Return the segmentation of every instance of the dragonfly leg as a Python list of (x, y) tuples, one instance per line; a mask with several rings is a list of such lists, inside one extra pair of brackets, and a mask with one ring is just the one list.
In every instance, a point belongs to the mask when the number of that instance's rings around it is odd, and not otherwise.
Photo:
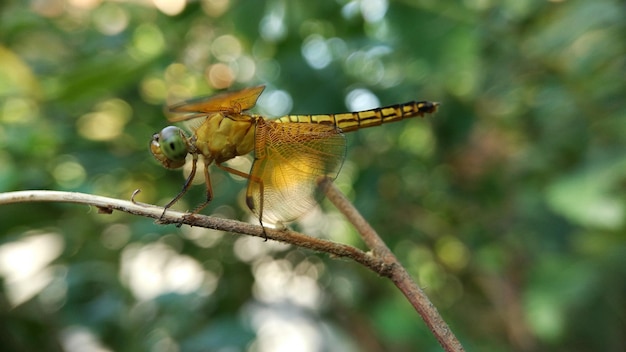
[(196, 167), (198, 159), (198, 155), (194, 153), (192, 156), (193, 157), (192, 162), (192, 169), (181, 190), (176, 197), (166, 204), (159, 220), (164, 216), (167, 209), (168, 209), (184, 196), (184, 194), (188, 191), (195, 176), (196, 172)]
[(253, 195), (246, 193), (246, 203), (250, 210), (254, 212), (257, 212), (258, 216), (259, 222), (263, 230), (263, 234), (266, 242), (267, 240), (267, 235), (262, 221), (263, 217), (263, 206), (264, 192), (263, 181), (260, 179), (251, 175), (250, 174), (249, 182), (255, 182), (259, 184), (259, 205), (258, 210), (255, 208)]
[[(263, 189), (264, 191), (262, 180), (258, 179), (258, 181), (255, 177), (254, 181), (252, 178), (249, 182), (258, 182), (259, 184), (259, 188), (260, 192), (259, 197), (259, 205), (258, 214), (259, 222), (263, 230), (263, 234), (266, 242), (267, 240), (267, 235), (265, 231), (265, 228), (262, 221), (263, 217), (263, 204), (264, 194)], [(248, 195), (246, 195), (246, 203), (249, 208), (253, 211), (255, 210), (252, 196)]]
[(192, 212), (192, 214), (196, 214), (201, 211), (204, 207), (206, 207), (211, 200), (212, 200), (213, 196), (211, 181), (209, 171), (208, 169), (210, 164), (212, 161), (205, 158), (203, 161), (204, 168), (203, 171), (205, 179), (206, 191), (206, 197), (205, 201), (196, 207)]
[[(216, 162), (216, 165), (223, 170), (238, 176), (248, 179), (248, 182), (256, 182), (260, 184), (261, 193), (260, 196), (260, 208), (258, 212), (259, 217), (259, 221), (262, 228), (265, 241), (267, 241), (267, 235), (263, 224), (262, 219), (263, 186), (262, 180), (258, 178), (251, 175)], [(255, 207), (253, 202), (253, 198), (249, 195), (246, 195), (246, 203), (251, 211), (255, 212)]]

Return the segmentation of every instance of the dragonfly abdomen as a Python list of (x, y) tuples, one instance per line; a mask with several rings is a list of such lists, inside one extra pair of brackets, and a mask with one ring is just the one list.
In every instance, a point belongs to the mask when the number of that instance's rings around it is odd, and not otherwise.
[(286, 115), (276, 120), (276, 122), (285, 123), (309, 123), (333, 125), (338, 127), (344, 132), (348, 132), (363, 128), (371, 127), (404, 119), (418, 116), (422, 117), (426, 114), (433, 113), (437, 110), (439, 103), (426, 101), (415, 102), (412, 102), (368, 110), (355, 112), (331, 114), (307, 115)]

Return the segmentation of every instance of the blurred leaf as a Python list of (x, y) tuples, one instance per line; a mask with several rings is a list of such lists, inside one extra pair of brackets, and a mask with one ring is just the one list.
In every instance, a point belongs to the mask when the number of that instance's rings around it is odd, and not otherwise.
[(626, 177), (626, 160), (622, 154), (606, 160), (593, 160), (577, 170), (555, 181), (548, 190), (547, 197), (548, 201), (554, 210), (567, 217), (573, 222), (586, 226), (596, 227), (602, 229), (610, 229), (614, 230), (624, 226), (624, 217), (626, 213), (626, 206), (623, 193), (619, 192), (623, 181)]

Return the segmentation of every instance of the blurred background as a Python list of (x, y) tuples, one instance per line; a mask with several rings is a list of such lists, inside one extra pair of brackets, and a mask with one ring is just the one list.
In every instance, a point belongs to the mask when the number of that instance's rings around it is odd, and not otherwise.
[[(626, 9), (624, 1), (544, 0), (495, 1), (491, 0), (336, 0), (332, 1), (182, 0), (4, 0), (0, 6), (0, 192), (39, 189), (73, 191), (129, 199), (134, 189), (142, 189), (138, 201), (163, 205), (180, 191), (186, 172), (166, 170), (153, 160), (147, 148), (151, 135), (167, 125), (163, 107), (183, 99), (261, 84), (268, 85), (254, 111), (269, 116), (353, 111), (415, 100), (440, 101), (440, 113), (348, 134), (348, 155), (337, 182), (427, 293), (468, 351), (624, 351), (626, 346)], [(269, 241), (203, 229), (157, 225), (151, 220), (117, 212), (106, 216), (87, 206), (55, 203), (5, 205), (0, 207), (0, 342), (3, 351), (434, 351), (441, 349), (419, 316), (391, 283), (354, 263)], [(255, 222), (243, 203), (244, 181), (212, 167), (214, 199), (204, 214)], [(325, 200), (319, 207), (292, 225), (297, 231), (363, 247), (356, 232)], [(203, 200), (204, 188), (199, 184), (174, 208), (188, 210)], [(240, 158), (229, 165), (244, 170), (250, 166), (250, 158)]]

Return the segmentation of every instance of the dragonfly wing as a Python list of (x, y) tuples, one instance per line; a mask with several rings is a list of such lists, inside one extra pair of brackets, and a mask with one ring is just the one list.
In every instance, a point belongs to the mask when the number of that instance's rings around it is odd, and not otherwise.
[(317, 184), (320, 177), (336, 178), (346, 154), (346, 143), (345, 136), (333, 126), (325, 125), (297, 123), (282, 123), (260, 120), (257, 126), (256, 137), (255, 160), (251, 170), (247, 193), (250, 208), (267, 223), (281, 223), (291, 221), (302, 215), (318, 202), (319, 196)]
[(216, 95), (189, 100), (169, 107), (169, 112), (180, 113), (187, 113), (187, 115), (181, 115), (170, 118), (170, 121), (175, 122), (193, 119), (212, 113), (221, 113), (226, 116), (231, 115), (240, 115), (242, 111), (248, 110), (255, 106), (257, 100), (265, 87), (263, 86), (244, 88), (238, 91), (221, 93)]

